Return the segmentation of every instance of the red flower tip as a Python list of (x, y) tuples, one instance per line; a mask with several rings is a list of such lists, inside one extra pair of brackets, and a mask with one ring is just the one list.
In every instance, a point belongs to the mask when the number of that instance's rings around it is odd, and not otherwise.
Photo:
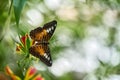
[(36, 69), (33, 67), (31, 67), (27, 70), (25, 80), (32, 78), (35, 74), (36, 73)]
[(26, 35), (21, 37), (21, 40), (24, 46), (26, 45), (26, 39), (28, 38), (28, 34), (26, 34)]
[(30, 70), (29, 75), (31, 75), (36, 73), (36, 69), (34, 67), (30, 67), (29, 70), (29, 72)]
[(42, 78), (41, 75), (37, 75), (34, 79), (33, 77), (33, 80), (44, 80), (43, 76)]

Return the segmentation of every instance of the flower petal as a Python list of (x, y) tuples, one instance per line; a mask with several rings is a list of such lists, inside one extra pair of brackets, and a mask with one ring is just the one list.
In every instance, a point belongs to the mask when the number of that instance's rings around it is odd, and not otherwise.
[(14, 75), (14, 74), (10, 68), (9, 66), (6, 66), (5, 70), (8, 75), (13, 79), (11, 80), (21, 80), (18, 76)]
[(43, 76), (42, 78), (41, 75), (37, 75), (37, 76), (32, 79), (35, 80), (44, 80)]
[(26, 39), (28, 38), (28, 34), (26, 34), (26, 35), (21, 37), (21, 41), (25, 47), (26, 44)]
[(25, 45), (26, 37), (24, 36), (22, 36), (21, 39), (21, 41), (25, 47)]
[(33, 67), (30, 67), (27, 71), (26, 73), (25, 80), (27, 80), (31, 78), (35, 75), (36, 71), (37, 70)]
[(14, 75), (11, 75), (12, 80), (21, 80), (21, 78), (13, 74)]
[(16, 50), (18, 52), (20, 52), (22, 47), (18, 44), (17, 43)]
[(12, 75), (13, 73), (9, 66), (6, 66), (5, 70), (8, 75)]

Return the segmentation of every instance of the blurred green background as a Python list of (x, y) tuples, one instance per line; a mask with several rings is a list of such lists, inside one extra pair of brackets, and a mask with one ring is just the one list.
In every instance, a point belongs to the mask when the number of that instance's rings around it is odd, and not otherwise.
[(33, 65), (41, 74), (45, 79), (46, 80), (120, 80), (120, 0), (0, 0), (0, 72), (4, 72), (4, 69), (6, 65), (12, 66), (11, 67), (15, 74), (19, 75), (20, 76), (24, 75), (24, 67), (19, 67), (17, 63), (18, 61), (24, 57), (24, 55), (16, 54), (16, 44), (17, 40), (19, 43), (19, 35), (24, 35), (34, 29), (45, 24), (45, 23), (49, 22), (53, 20), (57, 20), (57, 27), (53, 36), (50, 41), (50, 43), (51, 55), (53, 59), (53, 63), (52, 67), (48, 67), (41, 63), (41, 61), (36, 62), (38, 61), (33, 60), (29, 63), (27, 60), (25, 64)]

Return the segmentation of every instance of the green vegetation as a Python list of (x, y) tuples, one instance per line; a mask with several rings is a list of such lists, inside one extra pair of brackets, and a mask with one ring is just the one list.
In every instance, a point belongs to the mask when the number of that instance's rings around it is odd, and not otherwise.
[[(2, 75), (8, 76), (5, 72), (5, 66), (9, 66), (16, 76), (17, 74), (22, 80), (25, 76), (26, 71), (30, 71), (27, 69), (31, 66), (34, 66), (37, 70), (40, 75), (46, 80), (120, 80), (120, 24), (120, 0), (0, 0), (0, 80)], [(46, 23), (53, 20), (57, 20), (57, 26), (53, 36), (52, 37), (49, 42), (50, 51), (53, 61), (52, 67), (49, 67), (44, 64), (37, 58), (33, 56), (29, 53), (29, 49), (32, 44), (31, 39), (29, 35), (30, 31), (40, 26), (41, 27)], [(22, 39), (24, 36), (25, 40)]]

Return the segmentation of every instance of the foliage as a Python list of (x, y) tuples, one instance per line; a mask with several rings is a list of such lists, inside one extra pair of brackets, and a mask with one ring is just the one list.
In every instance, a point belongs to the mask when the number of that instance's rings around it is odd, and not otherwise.
[[(18, 75), (22, 80), (25, 76), (27, 71), (29, 71), (29, 67), (32, 66), (36, 67), (41, 75), (43, 76), (45, 80), (109, 80), (116, 75), (120, 76), (120, 55), (119, 30), (120, 25), (119, 21), (120, 15), (120, 0), (57, 0), (59, 1), (54, 0), (48, 1), (50, 0), (1, 0), (0, 3), (0, 59), (0, 76), (2, 76), (1, 74), (5, 73), (4, 69), (8, 65), (13, 69), (8, 69), (12, 71), (9, 75), (15, 76)], [(33, 56), (28, 51), (32, 43), (32, 42), (29, 36), (29, 32), (39, 26), (41, 26), (48, 22), (53, 20), (57, 20), (58, 24), (55, 33), (51, 39), (49, 44), (53, 61), (53, 65), (50, 69), (43, 64), (42, 65), (41, 61)]]

